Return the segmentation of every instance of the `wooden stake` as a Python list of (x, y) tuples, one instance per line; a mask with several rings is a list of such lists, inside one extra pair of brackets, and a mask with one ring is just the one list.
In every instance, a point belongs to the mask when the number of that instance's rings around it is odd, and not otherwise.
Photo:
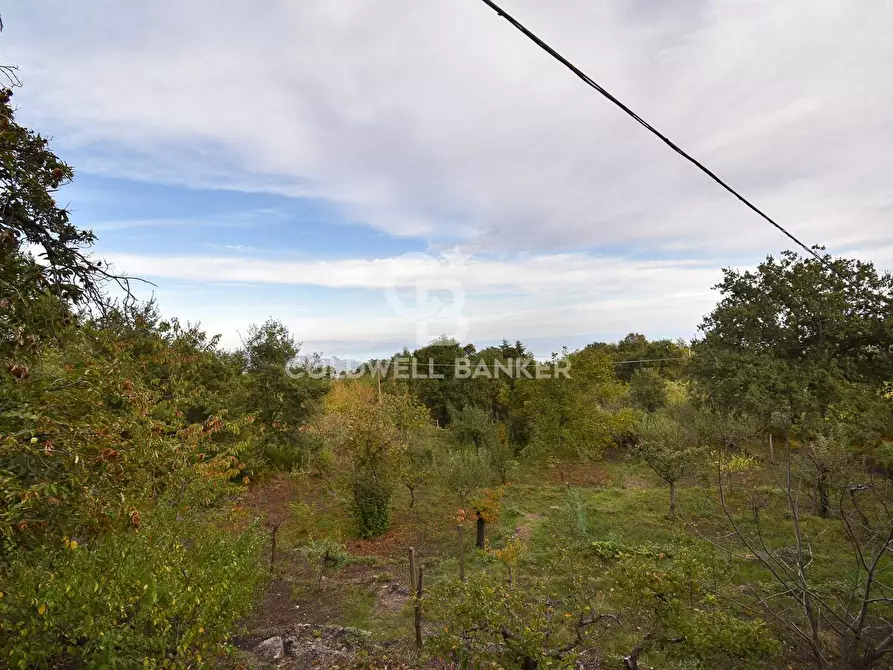
[(270, 562), (272, 568), (275, 563), (276, 553), (276, 541), (279, 524), (274, 524), (272, 528), (271, 539), (271, 557)]
[(416, 648), (421, 650), (422, 646), (421, 619), (421, 604), (423, 593), (423, 570), (422, 566), (419, 566), (418, 571), (417, 588), (414, 614), (415, 640)]
[(769, 435), (769, 458), (770, 464), (775, 464), (774, 446), (773, 441), (773, 436), (771, 432)]
[(408, 551), (409, 553), (410, 586), (410, 593), (415, 592), (416, 588), (416, 578), (415, 555), (414, 548), (410, 547)]

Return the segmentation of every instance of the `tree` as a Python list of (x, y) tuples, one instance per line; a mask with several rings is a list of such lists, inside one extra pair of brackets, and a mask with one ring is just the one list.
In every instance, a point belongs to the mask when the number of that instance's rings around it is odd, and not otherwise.
[[(724, 269), (724, 279), (717, 287), (723, 298), (699, 328), (704, 336), (695, 343), (691, 370), (711, 403), (721, 408), (752, 413), (768, 424), (773, 413), (783, 415), (793, 431), (805, 438), (820, 432), (827, 418), (850, 398), (859, 397), (862, 404), (879, 402), (882, 385), (893, 376), (893, 278), (889, 273), (879, 274), (871, 263), (850, 259), (800, 257), (795, 252), (784, 252), (779, 260), (769, 256), (753, 273)], [(863, 420), (872, 413), (859, 412)]]
[(636, 425), (637, 443), (633, 453), (650, 467), (670, 487), (669, 516), (674, 516), (676, 509), (676, 484), (682, 477), (691, 472), (703, 450), (698, 445), (697, 435), (690, 422), (686, 422), (676, 413), (663, 412), (642, 415)]
[(349, 486), (353, 495), (354, 509), (361, 536), (368, 537), (384, 533), (390, 525), (390, 502), (394, 484), (401, 471), (401, 463), (411, 442), (420, 438), (421, 433), (431, 422), (426, 408), (409, 395), (384, 393), (379, 397), (375, 391), (361, 380), (337, 381), (324, 401), (325, 415), (321, 422), (323, 435), (347, 460), (350, 465)]
[(55, 193), (73, 178), (73, 170), (50, 150), (47, 139), (18, 124), (11, 106), (12, 92), (9, 88), (0, 90), (0, 180), (3, 194), (3, 206), (0, 210), (0, 246), (19, 254), (26, 245), (34, 248), (43, 261), (38, 273), (33, 265), (24, 262), (26, 272), (52, 293), (66, 302), (102, 306), (109, 302), (102, 289), (110, 281), (117, 282), (129, 296), (129, 280), (104, 268), (101, 261), (95, 261), (85, 256), (86, 250), (96, 241), (92, 231), (77, 228), (70, 220), (69, 212), (56, 204)]
[(645, 334), (631, 333), (616, 343), (605, 343), (599, 342), (588, 345), (584, 350), (598, 351), (608, 354), (615, 363), (615, 371), (618, 379), (625, 382), (630, 382), (634, 373), (641, 369), (649, 369), (655, 371), (664, 379), (675, 380), (682, 376), (690, 350), (682, 340), (673, 341), (668, 339), (649, 341)]
[(464, 407), (471, 404), (475, 404), (478, 387), (476, 380), (456, 378), (456, 359), (474, 357), (475, 349), (474, 345), (462, 345), (458, 341), (445, 337), (440, 337), (427, 346), (418, 349), (411, 354), (418, 362), (419, 369), (427, 374), (429, 361), (433, 362), (435, 374), (442, 375), (443, 379), (409, 379), (411, 390), (430, 411), (432, 418), (442, 427), (447, 426), (451, 420), (450, 407)]
[(476, 491), (486, 486), (488, 480), (487, 471), (487, 464), (485, 459), (466, 448), (459, 448), (448, 453), (442, 464), (443, 479), (448, 489), (458, 495), (462, 511), (467, 509), (469, 496)]
[[(889, 484), (864, 475), (861, 481), (841, 477), (832, 485), (828, 480), (825, 504), (833, 507), (850, 552), (830, 567), (835, 579), (820, 576), (814, 563), (821, 558), (821, 544), (814, 542), (801, 507), (799, 492), (803, 479), (811, 477), (809, 460), (816, 456), (806, 451), (798, 468), (788, 447), (784, 478), (777, 488), (755, 493), (743, 514), (739, 513), (720, 481), (719, 503), (733, 538), (741, 548), (730, 547), (725, 534), (715, 542), (740, 563), (756, 563), (760, 571), (750, 568), (744, 580), (744, 589), (727, 596), (737, 601), (742, 593), (747, 607), (760, 612), (786, 631), (794, 643), (806, 649), (817, 670), (834, 667), (844, 670), (868, 670), (893, 651), (893, 591), (883, 576), (893, 565), (890, 554), (893, 543), (893, 517)], [(779, 498), (785, 511), (784, 536), (767, 529), (779, 521), (767, 519)], [(825, 443), (820, 449), (833, 453), (843, 454), (842, 446)], [(826, 527), (821, 529), (823, 535), (829, 534)]]
[(653, 370), (649, 368), (639, 368), (632, 374), (629, 385), (630, 395), (636, 406), (648, 412), (653, 412), (661, 408), (667, 403), (668, 397), (667, 385), (664, 379)]
[(509, 437), (509, 430), (505, 424), (501, 423), (496, 425), (496, 439), (491, 445), (489, 452), (489, 461), (492, 469), (499, 477), (501, 485), (507, 484), (518, 465), (514, 448), (510, 442)]
[(451, 420), (450, 431), (456, 443), (463, 447), (472, 447), (476, 455), (480, 455), (482, 451), (490, 450), (497, 439), (496, 427), (486, 410), (471, 405), (458, 410), (454, 409), (450, 411)]
[(399, 465), (399, 480), (409, 492), (409, 507), (413, 508), (416, 501), (416, 492), (419, 487), (428, 484), (435, 475), (436, 471), (436, 453), (435, 449), (436, 435), (429, 426), (428, 430), (422, 431), (407, 442), (407, 446)]
[(523, 378), (518, 380), (513, 419), (514, 433), (528, 440), (527, 446), (534, 453), (560, 457), (598, 458), (605, 447), (612, 444), (615, 431), (615, 414), (605, 408), (624, 391), (615, 379), (610, 359), (607, 354), (593, 350), (583, 350), (571, 354), (565, 351), (560, 355), (554, 354), (548, 369), (553, 372), (556, 365), (569, 365), (568, 376), (552, 375), (548, 378)]
[(476, 356), (473, 365), (478, 365), (482, 360), (488, 370), (497, 370), (497, 364), (501, 365), (500, 374), (491, 378), (484, 377), (473, 380), (477, 387), (473, 401), (489, 411), (494, 420), (509, 424), (511, 415), (513, 397), (516, 391), (517, 379), (515, 375), (506, 375), (501, 373), (502, 368), (515, 369), (516, 361), (522, 361), (531, 359), (532, 355), (520, 340), (512, 344), (504, 339), (499, 346), (489, 347), (480, 351)]
[(494, 422), (486, 410), (471, 405), (459, 410), (452, 410), (449, 431), (453, 441), (461, 449), (474, 449), (475, 455), (483, 464), (487, 464), (499, 477), (502, 484), (507, 483), (510, 475), (516, 465), (515, 454), (509, 439), (508, 429), (505, 424)]
[(252, 325), (238, 355), (242, 366), (241, 378), (243, 393), (241, 403), (245, 410), (256, 418), (262, 432), (261, 447), (263, 456), (269, 463), (284, 468), (297, 466), (306, 467), (314, 449), (319, 447), (313, 431), (306, 431), (309, 421), (319, 409), (321, 400), (329, 388), (329, 380), (308, 373), (312, 363), (301, 364), (298, 360), (300, 346), (281, 322), (271, 319), (260, 326)]

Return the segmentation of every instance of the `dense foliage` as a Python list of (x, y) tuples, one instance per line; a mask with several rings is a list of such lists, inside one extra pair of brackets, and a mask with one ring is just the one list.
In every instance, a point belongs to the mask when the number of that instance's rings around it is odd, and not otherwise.
[(66, 658), (97, 667), (131, 667), (135, 664), (185, 665), (226, 639), (235, 620), (250, 608), (263, 573), (256, 569), (260, 536), (247, 519), (220, 520), (239, 482), (264, 463), (263, 433), (256, 429), (252, 390), (258, 375), (245, 374), (249, 355), (224, 352), (198, 328), (159, 318), (155, 306), (111, 301), (102, 288), (110, 281), (129, 286), (85, 254), (94, 236), (71, 225), (68, 213), (56, 205), (53, 193), (72, 176), (71, 170), (50, 152), (46, 140), (16, 124), (8, 90), (0, 95), (0, 171), (5, 201), (0, 239), (0, 499), (0, 664), (23, 668), (53, 665)]

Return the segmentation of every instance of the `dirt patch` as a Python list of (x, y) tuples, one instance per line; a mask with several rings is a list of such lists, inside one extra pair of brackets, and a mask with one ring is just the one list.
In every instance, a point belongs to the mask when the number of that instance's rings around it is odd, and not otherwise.
[(535, 523), (542, 518), (542, 515), (528, 512), (523, 514), (523, 522), (516, 526), (513, 536), (523, 543), (527, 542), (532, 534)]
[(391, 582), (382, 586), (377, 593), (375, 608), (377, 612), (394, 613), (401, 611), (406, 605), (410, 598), (410, 590), (405, 586), (395, 582)]
[(408, 526), (395, 524), (384, 534), (374, 538), (349, 540), (345, 544), (349, 552), (356, 556), (372, 556), (380, 558), (393, 558), (406, 553), (408, 547), (412, 545), (411, 533)]
[(292, 597), (292, 585), (289, 581), (281, 579), (274, 579), (266, 589), (263, 599), (256, 609), (255, 616), (248, 625), (248, 630), (262, 630), (278, 628), (288, 626), (299, 620), (299, 607)]
[(608, 471), (603, 465), (595, 463), (564, 463), (556, 466), (548, 471), (548, 481), (552, 484), (567, 484), (584, 487), (602, 487), (606, 485), (609, 479)]
[(368, 539), (352, 539), (345, 543), (350, 553), (356, 556), (370, 556), (391, 561), (402, 561), (406, 559), (408, 548), (414, 546), (417, 556), (438, 553), (445, 535), (452, 539), (456, 522), (449, 509), (435, 510), (416, 508), (393, 509), (391, 528), (383, 535)]

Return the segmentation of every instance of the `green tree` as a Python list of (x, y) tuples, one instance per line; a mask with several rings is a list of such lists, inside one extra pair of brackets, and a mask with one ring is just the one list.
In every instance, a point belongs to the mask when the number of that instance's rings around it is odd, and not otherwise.
[(408, 394), (378, 393), (360, 380), (336, 382), (325, 400), (325, 415), (321, 421), (323, 435), (348, 462), (350, 469), (348, 486), (351, 490), (360, 536), (368, 537), (384, 533), (390, 526), (390, 505), (393, 489), (404, 468), (403, 464), (410, 444), (423, 438), (423, 432), (430, 424), (430, 418), (426, 408)]
[(632, 374), (629, 384), (630, 396), (637, 407), (649, 412), (653, 412), (666, 405), (668, 398), (667, 382), (651, 368), (639, 368)]
[(446, 454), (441, 463), (442, 479), (448, 489), (458, 495), (461, 509), (466, 510), (468, 506), (469, 496), (476, 491), (485, 487), (489, 480), (486, 456), (482, 457), (467, 448), (458, 448)]
[(443, 428), (451, 422), (450, 408), (479, 403), (479, 386), (475, 380), (456, 378), (456, 359), (474, 358), (475, 348), (472, 344), (463, 345), (451, 338), (440, 337), (428, 345), (412, 352), (411, 356), (417, 360), (419, 369), (427, 375), (429, 362), (433, 362), (435, 374), (442, 375), (443, 379), (414, 379), (408, 380), (411, 392), (428, 408), (433, 419)]
[(241, 378), (243, 391), (241, 403), (245, 411), (254, 416), (260, 427), (263, 457), (272, 465), (284, 468), (306, 467), (312, 455), (320, 446), (313, 431), (307, 431), (306, 427), (319, 408), (322, 398), (329, 389), (329, 380), (310, 373), (314, 367), (313, 361), (299, 361), (300, 346), (281, 322), (271, 319), (260, 326), (251, 326), (239, 354), (242, 370)]
[(456, 443), (461, 446), (473, 448), (477, 455), (492, 448), (497, 439), (496, 426), (486, 410), (472, 406), (467, 406), (460, 409), (450, 409), (451, 422), (449, 430)]
[[(113, 667), (202, 662), (201, 653), (217, 645), (234, 619), (244, 614), (255, 594), (260, 535), (243, 521), (207, 508), (234, 489), (228, 482), (240, 472), (240, 458), (251, 433), (248, 418), (228, 416), (228, 384), (237, 376), (229, 358), (200, 329), (158, 320), (153, 306), (135, 305), (126, 281), (86, 256), (94, 235), (76, 227), (55, 200), (56, 191), (71, 179), (72, 170), (50, 151), (47, 140), (15, 123), (8, 91), (0, 92), (0, 178), (4, 199), (0, 222), (0, 390), (0, 665), (20, 668), (55, 666)], [(126, 297), (117, 305), (102, 290), (110, 280), (120, 282)], [(242, 533), (222, 533), (223, 524), (238, 524)]]
[(409, 493), (409, 507), (414, 508), (418, 489), (430, 483), (437, 473), (436, 460), (438, 441), (437, 429), (428, 426), (427, 430), (420, 431), (407, 441), (407, 446), (399, 465), (399, 480)]
[(663, 379), (676, 380), (682, 377), (690, 351), (682, 340), (673, 341), (668, 339), (649, 341), (645, 335), (632, 332), (616, 343), (606, 343), (598, 342), (586, 346), (585, 350), (599, 351), (608, 354), (616, 364), (615, 369), (618, 379), (625, 382), (630, 382), (634, 373), (642, 368), (656, 371)]
[[(723, 281), (716, 287), (723, 297), (700, 327), (703, 337), (695, 343), (692, 371), (710, 402), (727, 410), (745, 411), (759, 417), (768, 425), (771, 415), (780, 413), (795, 432), (805, 438), (820, 432), (827, 418), (856, 395), (865, 403), (878, 404), (883, 383), (893, 375), (893, 279), (889, 273), (879, 274), (871, 263), (823, 255), (822, 261), (787, 251), (778, 259), (769, 256), (754, 272), (725, 269)], [(863, 420), (871, 413), (859, 412)]]
[(642, 415), (636, 425), (637, 443), (633, 454), (644, 462), (668, 485), (670, 490), (669, 515), (674, 517), (676, 509), (676, 484), (683, 477), (692, 472), (703, 452), (699, 445), (697, 432), (691, 422), (680, 416), (681, 412), (677, 410), (673, 413), (666, 411)]
[[(608, 408), (623, 392), (622, 386), (615, 381), (610, 356), (592, 349), (552, 356), (551, 364), (544, 368), (550, 372), (549, 378), (522, 378), (518, 380), (512, 420), (514, 432), (522, 446), (526, 437), (529, 451), (537, 454), (561, 457), (598, 458), (603, 449), (613, 443), (617, 416)], [(556, 364), (569, 367), (567, 376), (551, 374)]]

